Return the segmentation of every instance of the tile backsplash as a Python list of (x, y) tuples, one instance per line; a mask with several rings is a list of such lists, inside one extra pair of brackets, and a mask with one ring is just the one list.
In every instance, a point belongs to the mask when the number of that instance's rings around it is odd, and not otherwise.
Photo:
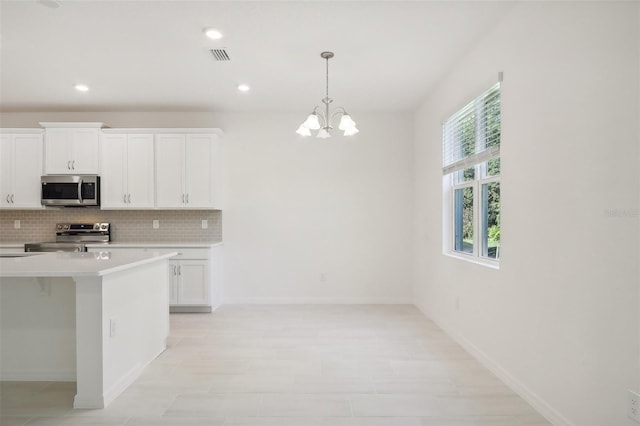
[[(0, 210), (0, 243), (54, 241), (55, 237), (55, 224), (63, 222), (76, 223), (84, 223), (107, 222), (111, 223), (111, 237), (113, 242), (222, 242), (222, 212), (218, 210), (161, 210), (114, 211), (79, 208), (67, 208), (65, 209), (28, 210)], [(159, 229), (153, 229), (152, 224), (153, 220), (159, 220)], [(202, 229), (202, 220), (208, 220), (208, 229)], [(20, 220), (20, 228), (16, 230), (14, 226), (16, 220)]]

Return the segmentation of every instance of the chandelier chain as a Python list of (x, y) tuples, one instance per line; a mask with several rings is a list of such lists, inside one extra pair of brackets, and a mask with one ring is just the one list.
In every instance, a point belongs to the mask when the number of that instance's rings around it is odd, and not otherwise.
[(327, 56), (326, 61), (326, 97), (328, 100), (329, 96), (329, 59)]

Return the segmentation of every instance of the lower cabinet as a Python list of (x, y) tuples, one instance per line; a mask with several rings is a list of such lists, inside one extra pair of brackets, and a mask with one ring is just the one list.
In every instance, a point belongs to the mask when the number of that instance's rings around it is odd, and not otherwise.
[[(202, 306), (210, 305), (210, 293), (209, 260), (183, 260), (177, 261), (171, 260), (168, 265), (170, 286), (169, 291), (169, 295), (170, 305), (175, 308), (183, 306)], [(173, 310), (178, 312), (178, 309)]]
[[(117, 252), (126, 251), (167, 252), (177, 252), (178, 254), (168, 262), (169, 291), (169, 304), (170, 312), (211, 312), (221, 304), (222, 298), (222, 243), (206, 247), (196, 247), (144, 246), (133, 246), (129, 244), (120, 245), (116, 243), (109, 246), (108, 251)], [(104, 246), (95, 248), (88, 245), (89, 251), (105, 251)]]

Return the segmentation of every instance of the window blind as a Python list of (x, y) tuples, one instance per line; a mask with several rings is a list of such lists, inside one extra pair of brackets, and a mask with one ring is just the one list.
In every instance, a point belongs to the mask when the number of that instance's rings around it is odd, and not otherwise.
[(500, 105), (500, 82), (496, 84), (450, 117), (443, 125), (443, 174), (448, 174), (456, 171), (463, 170), (480, 163), (499, 157), (500, 153), (501, 114)]

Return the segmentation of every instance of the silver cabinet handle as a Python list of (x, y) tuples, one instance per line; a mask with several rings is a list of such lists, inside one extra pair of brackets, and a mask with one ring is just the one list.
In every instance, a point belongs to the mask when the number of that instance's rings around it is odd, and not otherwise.
[(177, 275), (177, 267), (175, 264), (173, 268), (174, 275)]
[(14, 203), (14, 194), (11, 194), (11, 203)]
[(126, 203), (127, 203), (127, 194), (124, 194), (123, 197), (123, 202)]
[(189, 203), (189, 195), (187, 192), (186, 197), (186, 203)]
[(184, 205), (185, 201), (185, 195), (183, 192), (182, 197), (182, 202)]
[(71, 163), (72, 169), (73, 170), (75, 170), (75, 161), (74, 159)]
[(9, 203), (10, 203), (10, 194), (8, 194), (6, 198), (6, 202)]
[(128, 194), (128, 203), (131, 203), (131, 194)]
[(181, 275), (181, 265), (179, 265), (178, 268), (178, 275)]
[(68, 170), (71, 170), (71, 160), (69, 160), (67, 166)]

